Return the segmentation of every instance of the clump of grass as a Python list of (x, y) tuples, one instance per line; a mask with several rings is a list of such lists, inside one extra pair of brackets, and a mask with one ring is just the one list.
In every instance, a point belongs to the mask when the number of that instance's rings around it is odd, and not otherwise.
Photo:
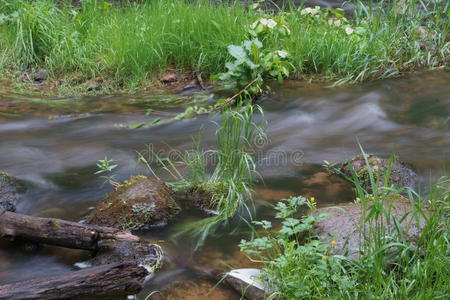
[(249, 26), (260, 19), (284, 19), (291, 33), (286, 36), (275, 36), (263, 41), (268, 52), (283, 49), (292, 55), (289, 60), (292, 69), (285, 71), (291, 78), (312, 77), (324, 78), (342, 83), (394, 76), (401, 72), (426, 67), (439, 67), (445, 64), (449, 54), (447, 2), (413, 0), (362, 4), (358, 2), (358, 7), (352, 16), (346, 18), (340, 10), (293, 8), (267, 13), (246, 8), (238, 2), (226, 3), (214, 3), (204, 0), (195, 1), (169, 0), (146, 1), (137, 3), (112, 4), (106, 1), (84, 1), (81, 7), (71, 6), (70, 1), (32, 0), (5, 0), (0, 3), (0, 62), (10, 67), (13, 72), (41, 68), (48, 69), (54, 78), (62, 78), (78, 78), (73, 84), (78, 84), (90, 78), (101, 77), (114, 89), (123, 89), (141, 87), (150, 79), (170, 68), (174, 67), (184, 72), (209, 75), (225, 71), (225, 63), (231, 59), (226, 47), (239, 44), (249, 39)]
[(171, 66), (186, 70), (217, 72), (222, 69), (227, 57), (226, 47), (230, 44), (239, 42), (248, 23), (248, 13), (238, 4), (229, 5), (212, 3), (205, 1), (190, 3), (183, 1), (148, 1), (139, 4), (135, 3), (118, 5), (112, 5), (105, 1), (86, 1), (80, 9), (67, 4), (58, 4), (50, 0), (30, 1), (22, 0), (0, 3), (6, 17), (0, 26), (1, 52), (12, 50), (14, 54), (8, 62), (18, 69), (44, 67), (57, 77), (79, 72), (86, 78), (104, 76), (133, 85), (147, 79), (149, 74), (154, 75)]
[[(331, 297), (342, 299), (372, 298), (379, 299), (443, 299), (449, 297), (450, 291), (447, 281), (450, 274), (450, 243), (448, 214), (450, 207), (450, 180), (442, 177), (432, 188), (426, 199), (409, 189), (408, 196), (412, 209), (409, 216), (399, 219), (393, 214), (392, 199), (400, 197), (403, 190), (385, 186), (379, 187), (376, 183), (376, 175), (370, 171), (373, 193), (368, 193), (361, 188), (356, 177), (354, 178), (363, 213), (359, 226), (363, 243), (359, 259), (353, 260), (333, 253), (332, 245), (327, 244), (308, 234), (301, 241), (297, 238), (301, 233), (310, 232), (314, 222), (327, 216), (311, 215), (295, 218), (299, 205), (306, 205), (314, 211), (316, 205), (313, 201), (298, 197), (283, 200), (277, 206), (277, 218), (282, 219), (282, 229), (274, 231), (269, 221), (256, 222), (266, 230), (257, 238), (241, 242), (241, 249), (255, 259), (263, 263), (264, 278), (275, 292), (271, 296), (286, 299), (310, 299)], [(407, 219), (418, 221), (422, 220), (423, 226), (417, 241), (405, 240), (410, 226), (398, 226)]]
[(211, 176), (205, 181), (200, 181), (205, 176), (197, 176), (200, 180), (194, 181), (193, 186), (209, 189), (211, 196), (212, 196), (210, 206), (212, 210), (218, 212), (216, 216), (209, 217), (199, 221), (191, 223), (181, 229), (176, 235), (189, 234), (198, 237), (198, 245), (201, 245), (208, 235), (214, 233), (218, 226), (225, 224), (232, 218), (238, 214), (250, 216), (250, 218), (254, 215), (252, 203), (252, 189), (256, 179), (256, 166), (252, 158), (253, 148), (253, 143), (256, 137), (264, 134), (261, 127), (256, 125), (253, 120), (254, 114), (254, 110), (259, 109), (249, 105), (238, 111), (233, 110), (229, 110), (224, 113), (223, 120), (217, 132), (217, 149), (210, 152), (217, 161), (217, 163)]
[[(180, 170), (180, 166), (167, 158), (161, 158), (152, 151), (146, 154), (140, 152), (138, 161), (146, 166), (154, 176), (158, 176), (151, 166), (151, 160), (155, 159), (175, 182), (169, 183), (175, 190), (188, 191), (206, 191), (210, 196), (208, 209), (216, 215), (185, 225), (177, 232), (176, 236), (187, 234), (198, 237), (198, 245), (202, 244), (206, 237), (217, 229), (219, 225), (224, 224), (237, 215), (253, 216), (252, 195), (252, 189), (257, 175), (255, 163), (252, 156), (254, 149), (254, 140), (264, 135), (264, 123), (256, 124), (254, 118), (255, 112), (263, 112), (258, 106), (247, 105), (234, 109), (228, 109), (223, 112), (223, 117), (217, 132), (217, 148), (203, 152), (199, 149), (201, 145), (197, 144), (192, 151), (177, 154), (179, 161), (186, 171), (184, 175)], [(208, 167), (213, 164), (213, 171), (208, 174)]]

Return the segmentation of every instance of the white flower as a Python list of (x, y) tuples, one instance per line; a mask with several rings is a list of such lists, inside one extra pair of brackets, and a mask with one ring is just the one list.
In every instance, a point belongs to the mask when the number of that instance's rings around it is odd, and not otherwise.
[(280, 50), (277, 50), (276, 53), (279, 57), (284, 58), (286, 58), (289, 54), (288, 52)]
[(313, 14), (311, 13), (315, 10), (313, 8), (309, 7), (305, 8), (301, 10), (301, 15), (309, 14)]
[(334, 21), (334, 26), (340, 26), (341, 24), (341, 20), (338, 19)]
[(269, 20), (264, 18), (261, 18), (259, 21), (260, 23), (264, 25), (268, 25)]
[(302, 10), (301, 11), (301, 15), (310, 14), (313, 16), (319, 13), (320, 11), (320, 6), (315, 6), (315, 8), (308, 7)]
[(271, 19), (269, 19), (267, 25), (269, 28), (273, 29), (277, 24), (277, 22)]
[(354, 31), (352, 28), (347, 26), (346, 28), (345, 26), (345, 31), (347, 35), (349, 35), (353, 33)]

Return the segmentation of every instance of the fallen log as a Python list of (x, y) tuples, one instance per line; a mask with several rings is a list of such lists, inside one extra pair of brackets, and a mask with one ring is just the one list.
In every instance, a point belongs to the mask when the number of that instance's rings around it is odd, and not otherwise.
[(19, 214), (6, 211), (0, 211), (0, 237), (7, 238), (12, 238), (29, 242), (42, 243), (69, 248), (89, 250), (93, 251), (97, 249), (98, 241), (111, 239), (121, 241), (138, 242), (140, 238), (127, 231), (111, 228), (84, 224), (51, 218), (43, 218)]
[(68, 273), (13, 283), (0, 286), (0, 300), (39, 299), (39, 300), (62, 299), (66, 299), (83, 296), (105, 296), (114, 297), (132, 295), (136, 294), (142, 289), (145, 278), (149, 273), (145, 268), (140, 266), (134, 261), (128, 261), (120, 263), (104, 265)]

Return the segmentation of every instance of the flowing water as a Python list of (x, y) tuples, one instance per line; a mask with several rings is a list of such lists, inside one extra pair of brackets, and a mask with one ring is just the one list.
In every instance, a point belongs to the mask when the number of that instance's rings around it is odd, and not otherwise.
[[(324, 173), (321, 167), (322, 160), (341, 162), (352, 157), (360, 152), (358, 142), (368, 152), (387, 157), (394, 151), (404, 161), (412, 165), (419, 175), (425, 192), (428, 184), (443, 175), (449, 175), (450, 134), (449, 129), (450, 105), (450, 72), (435, 71), (409, 75), (405, 77), (343, 87), (331, 88), (325, 85), (290, 82), (274, 87), (274, 94), (259, 103), (264, 111), (264, 119), (268, 121), (267, 138), (256, 140), (258, 168), (262, 178), (255, 191), (258, 218), (268, 218), (273, 212), (269, 206), (279, 199), (292, 195), (315, 196), (320, 206), (351, 201), (354, 196), (349, 184), (338, 178)], [(150, 92), (137, 95), (121, 95), (43, 99), (11, 93), (6, 88), (0, 91), (0, 168), (23, 181), (29, 187), (18, 207), (19, 212), (32, 215), (59, 218), (76, 221), (82, 219), (112, 188), (95, 175), (96, 161), (107, 156), (114, 159), (119, 166), (115, 172), (117, 180), (124, 180), (145, 170), (136, 167), (136, 152), (151, 147), (162, 155), (173, 155), (174, 150), (191, 150), (193, 139), (201, 139), (201, 149), (215, 148), (218, 116), (211, 116), (166, 123), (145, 128), (131, 129), (127, 125), (159, 119), (164, 120), (193, 103), (203, 104), (214, 100), (219, 92), (186, 91), (181, 93)], [(240, 239), (245, 236), (245, 226), (240, 233), (230, 234), (223, 232), (207, 240), (206, 245), (193, 253), (193, 241), (185, 239), (176, 243), (169, 238), (176, 228), (199, 217), (199, 212), (186, 210), (169, 226), (137, 233), (160, 244), (171, 257), (223, 269), (231, 267), (247, 267), (252, 265), (238, 252), (237, 245)], [(0, 284), (36, 277), (67, 272), (75, 269), (73, 264), (88, 258), (88, 252), (47, 247), (37, 252), (30, 251), (19, 245), (1, 241), (0, 248)], [(196, 280), (181, 283), (172, 292), (172, 298), (199, 299), (233, 299), (234, 295), (218, 290), (206, 296), (211, 285)], [(140, 300), (150, 291), (162, 289), (165, 285), (180, 280), (193, 280), (193, 275), (177, 264), (169, 264), (149, 280)], [(145, 115), (148, 109), (155, 110), (151, 115)], [(159, 174), (169, 180), (168, 176), (159, 170)]]

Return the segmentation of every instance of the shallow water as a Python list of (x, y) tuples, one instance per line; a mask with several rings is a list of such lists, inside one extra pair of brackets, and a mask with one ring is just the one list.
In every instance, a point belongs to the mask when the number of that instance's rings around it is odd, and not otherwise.
[[(260, 102), (268, 122), (267, 139), (256, 140), (258, 169), (263, 179), (256, 188), (258, 218), (269, 217), (272, 212), (270, 205), (280, 198), (298, 194), (308, 196), (314, 195), (320, 205), (352, 201), (354, 196), (350, 186), (339, 178), (327, 176), (320, 167), (323, 160), (341, 162), (359, 153), (359, 142), (367, 152), (387, 157), (394, 151), (404, 161), (412, 165), (421, 177), (423, 191), (441, 175), (449, 175), (450, 133), (449, 128), (450, 106), (450, 72), (436, 71), (409, 75), (405, 77), (331, 89), (325, 85), (290, 82), (273, 88), (275, 94)], [(201, 147), (206, 150), (215, 147), (215, 132), (219, 118), (215, 116), (180, 121), (138, 129), (128, 129), (128, 125), (157, 118), (166, 119), (191, 103), (204, 104), (215, 99), (214, 91), (173, 93), (150, 92), (137, 95), (120, 95), (89, 97), (69, 97), (61, 99), (41, 99), (10, 93), (6, 88), (0, 91), (0, 170), (8, 172), (27, 183), (28, 190), (18, 207), (19, 212), (40, 216), (53, 217), (78, 221), (104, 196), (113, 190), (94, 174), (96, 161), (107, 156), (114, 159), (120, 166), (115, 173), (117, 181), (145, 171), (136, 167), (136, 151), (144, 150), (148, 144), (161, 154), (173, 155), (173, 150), (189, 150), (192, 146), (192, 139), (201, 137)], [(151, 230), (138, 233), (162, 245), (170, 256), (186, 261), (193, 260), (200, 264), (227, 269), (223, 266), (243, 267), (252, 265), (237, 250), (236, 245), (245, 234), (244, 226), (241, 233), (230, 235), (223, 232), (209, 239), (203, 248), (193, 253), (193, 240), (178, 241), (178, 246), (168, 238), (175, 228), (200, 217), (197, 211), (186, 210), (168, 228)], [(48, 247), (36, 253), (28, 251), (21, 246), (0, 242), (0, 284), (33, 277), (66, 272), (74, 269), (73, 264), (87, 258), (87, 252)], [(157, 290), (176, 280), (192, 279), (193, 275), (173, 263), (157, 273), (148, 283), (143, 295), (152, 290)], [(189, 299), (230, 299), (234, 297), (224, 292), (206, 296), (205, 292), (210, 286), (202, 282), (189, 293)], [(148, 108), (156, 110), (150, 115), (144, 114)], [(164, 179), (171, 180), (164, 172), (158, 172)]]

